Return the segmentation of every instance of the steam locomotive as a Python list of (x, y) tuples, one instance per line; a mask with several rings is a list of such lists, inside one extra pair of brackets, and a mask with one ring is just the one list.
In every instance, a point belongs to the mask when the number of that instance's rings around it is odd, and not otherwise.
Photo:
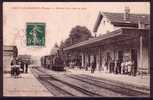
[(55, 54), (54, 55), (50, 55), (42, 56), (41, 59), (41, 67), (42, 65), (45, 69), (46, 68), (56, 71), (65, 71), (64, 68), (64, 62), (61, 56), (62, 55)]

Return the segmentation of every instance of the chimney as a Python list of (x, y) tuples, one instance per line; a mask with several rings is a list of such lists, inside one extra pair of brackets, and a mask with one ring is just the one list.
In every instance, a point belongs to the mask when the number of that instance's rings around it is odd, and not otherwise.
[(129, 20), (130, 16), (130, 9), (127, 5), (125, 8), (124, 16), (124, 20), (127, 21)]

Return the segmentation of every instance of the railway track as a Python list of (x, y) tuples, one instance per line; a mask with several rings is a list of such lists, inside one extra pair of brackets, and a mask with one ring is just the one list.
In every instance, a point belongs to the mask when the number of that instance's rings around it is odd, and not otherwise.
[(39, 71), (36, 69), (33, 70), (33, 71), (36, 75), (36, 73), (41, 75), (38, 77), (37, 75), (37, 78), (41, 83), (45, 85), (48, 90), (55, 96), (86, 96), (84, 97), (93, 96), (102, 96), (100, 95), (95, 93), (87, 90), (85, 89), (83, 89), (78, 86), (76, 86), (66, 82), (63, 82), (63, 81), (49, 75), (48, 76), (45, 74), (40, 70)]
[[(74, 94), (68, 91), (66, 91), (65, 89), (62, 88), (64, 86), (62, 85), (62, 87), (59, 87), (59, 82), (56, 81), (55, 80), (49, 80), (49, 79), (43, 78), (43, 77), (39, 78), (40, 81), (42, 81), (43, 84), (45, 84), (45, 85), (49, 91), (55, 96), (75, 96), (73, 95)], [(60, 85), (61, 86), (61, 84)], [(64, 87), (65, 87), (65, 86)]]
[[(75, 84), (72, 84), (72, 82), (68, 82), (61, 80), (62, 79), (52, 77), (53, 79), (58, 81), (59, 82), (68, 86), (76, 90), (80, 93), (83, 93), (82, 97), (83, 96), (101, 96), (103, 95), (99, 95), (99, 94), (89, 90), (88, 89), (87, 87), (86, 89), (79, 86)], [(75, 94), (74, 92), (75, 96), (77, 96), (76, 93)], [(70, 91), (69, 89), (68, 91)], [(79, 94), (78, 96), (80, 96)], [(50, 78), (51, 78), (51, 77), (50, 76)]]
[[(125, 95), (121, 95), (123, 94), (113, 92), (107, 89), (97, 87), (97, 86), (92, 85), (88, 83), (82, 82), (82, 81), (71, 78), (64, 75), (60, 76), (62, 75), (57, 75), (53, 74), (49, 77), (51, 78), (51, 76), (53, 80), (53, 77), (55, 81), (56, 80), (60, 81), (60, 82), (68, 85), (72, 87), (73, 88), (74, 88), (79, 91), (84, 93), (85, 94), (89, 95), (90, 96), (127, 96)], [(40, 71), (42, 71), (41, 69)]]
[(115, 92), (120, 93), (124, 95), (131, 96), (149, 96), (149, 93), (148, 92), (144, 92), (141, 90), (135, 90), (133, 89), (127, 88), (124, 86), (119, 85), (121, 84), (116, 84), (112, 82), (108, 82), (104, 80), (96, 80), (95, 78), (85, 77), (82, 75), (76, 75), (70, 74), (72, 75), (67, 75), (67, 76), (81, 81), (87, 83), (94, 85), (100, 88), (103, 88), (108, 89)]
[(120, 84), (110, 82), (110, 81), (99, 79), (92, 76), (91, 77), (86, 75), (82, 75), (66, 74), (59, 74), (61, 75), (55, 74), (50, 74), (46, 73), (42, 70), (38, 68), (33, 68), (34, 72), (38, 78), (39, 81), (55, 96), (86, 96), (84, 97), (93, 96), (103, 96), (108, 97), (112, 96), (119, 97), (139, 96), (148, 96), (148, 93), (146, 93), (139, 91), (134, 90), (118, 85)]
[(53, 94), (55, 96), (74, 96), (72, 94), (66, 91), (59, 87), (55, 84), (53, 83), (55, 83), (54, 80), (52, 82), (47, 79), (48, 76), (49, 78), (48, 74), (46, 74), (36, 69), (32, 69), (32, 71), (34, 74), (34, 75), (40, 82), (41, 83), (47, 88), (49, 92)]

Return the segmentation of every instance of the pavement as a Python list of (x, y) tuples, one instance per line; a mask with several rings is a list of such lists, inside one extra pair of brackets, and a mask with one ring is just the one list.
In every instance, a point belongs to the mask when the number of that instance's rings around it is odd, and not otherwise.
[(32, 96), (30, 97), (37, 96), (53, 96), (39, 81), (35, 78), (31, 72), (31, 70), (28, 70), (30, 71), (26, 74), (19, 74), (21, 75), (17, 78), (11, 77), (11, 75), (9, 74), (4, 74), (3, 77), (3, 96)]
[(81, 69), (81, 70), (78, 68), (71, 69), (69, 68), (70, 69), (67, 68), (66, 70), (71, 73), (76, 74), (84, 74), (93, 76), (98, 77), (109, 80), (118, 82), (123, 83), (129, 85), (140, 87), (143, 87), (147, 89), (150, 89), (150, 75), (148, 75), (141, 77), (140, 75), (134, 76), (125, 75), (110, 73), (102, 71), (99, 71), (97, 70), (93, 73), (92, 74), (90, 70), (86, 71), (84, 70), (86, 69)]

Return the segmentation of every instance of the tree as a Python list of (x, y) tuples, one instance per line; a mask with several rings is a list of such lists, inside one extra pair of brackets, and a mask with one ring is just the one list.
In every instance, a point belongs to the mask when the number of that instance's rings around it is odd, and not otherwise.
[[(72, 45), (83, 41), (87, 40), (92, 37), (90, 30), (86, 27), (84, 26), (80, 26), (79, 25), (75, 26), (75, 27), (71, 29), (69, 36), (64, 42), (62, 40), (62, 47), (64, 48)], [(61, 43), (60, 46), (61, 48)]]
[(66, 39), (62, 44), (63, 45), (59, 45), (62, 46), (64, 48), (72, 45), (72, 42), (70, 37)]
[(71, 44), (73, 44), (81, 42), (87, 40), (92, 37), (90, 30), (86, 27), (84, 26), (80, 26), (79, 25), (75, 26), (75, 27), (71, 29), (70, 34), (69, 36), (71, 40)]
[[(84, 26), (80, 26), (79, 25), (75, 26), (75, 27), (71, 29), (69, 36), (64, 42), (62, 45), (64, 48), (67, 47), (68, 47), (74, 44), (87, 40), (92, 37), (90, 30), (86, 27)], [(71, 52), (68, 51), (63, 54), (65, 54), (64, 57), (66, 59), (64, 59), (66, 63), (73, 59), (74, 60), (79, 59), (79, 55), (81, 55), (77, 53), (77, 52), (72, 54), (70, 59), (69, 57), (69, 53)]]

